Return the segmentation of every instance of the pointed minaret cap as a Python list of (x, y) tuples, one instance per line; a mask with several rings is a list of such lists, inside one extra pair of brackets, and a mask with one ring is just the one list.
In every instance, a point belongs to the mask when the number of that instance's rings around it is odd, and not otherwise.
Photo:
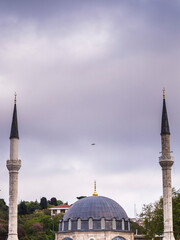
[(94, 181), (94, 191), (93, 196), (98, 196), (98, 193), (96, 191), (96, 181)]
[(161, 135), (171, 134), (170, 133), (169, 125), (168, 121), (168, 117), (166, 108), (165, 95), (165, 89), (163, 89), (163, 104), (162, 115), (161, 130)]
[(19, 139), (18, 126), (17, 115), (16, 102), (16, 98), (17, 94), (15, 92), (14, 107), (13, 116), (12, 120), (11, 129), (10, 135), (10, 139), (15, 138)]

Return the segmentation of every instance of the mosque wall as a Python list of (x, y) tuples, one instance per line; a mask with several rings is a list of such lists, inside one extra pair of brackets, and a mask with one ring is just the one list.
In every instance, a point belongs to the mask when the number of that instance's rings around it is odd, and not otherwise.
[(62, 240), (65, 238), (69, 238), (73, 240), (111, 240), (116, 237), (121, 237), (125, 239), (126, 240), (134, 240), (134, 234), (131, 232), (125, 232), (107, 231), (92, 231), (90, 232), (79, 232), (61, 233), (56, 233), (55, 240)]

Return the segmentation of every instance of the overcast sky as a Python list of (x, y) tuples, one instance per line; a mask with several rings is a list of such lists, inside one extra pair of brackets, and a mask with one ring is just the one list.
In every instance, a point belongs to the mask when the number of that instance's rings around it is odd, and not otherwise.
[(14, 100), (14, 92), (17, 91), (17, 105), (20, 141), (19, 142), (19, 157), (22, 161), (22, 167), (19, 173), (19, 192), (18, 201), (25, 200), (39, 200), (44, 196), (48, 199), (52, 197), (73, 203), (77, 196), (85, 195), (90, 196), (93, 192), (93, 181), (97, 179), (97, 191), (99, 195), (110, 197), (118, 202), (126, 211), (129, 217), (134, 217), (134, 203), (139, 214), (143, 205), (158, 200), (162, 193), (161, 170), (158, 161), (161, 149), (160, 134), (162, 106), (162, 88), (166, 87), (166, 99), (171, 135), (171, 148), (175, 161), (172, 171), (172, 184), (176, 189), (180, 189), (180, 54), (180, 0), (174, 0), (97, 0), (58, 0), (20, 1), (0, 0), (0, 93), (1, 97), (0, 106), (1, 111), (0, 124), (0, 184), (0, 197), (5, 199), (8, 204), (8, 171), (6, 167), (6, 161), (9, 157), (9, 138)]

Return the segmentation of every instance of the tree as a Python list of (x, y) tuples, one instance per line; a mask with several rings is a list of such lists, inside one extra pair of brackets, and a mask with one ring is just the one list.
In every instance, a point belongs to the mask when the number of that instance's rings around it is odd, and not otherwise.
[(40, 204), (36, 201), (35, 202), (31, 201), (30, 202), (26, 202), (27, 208), (27, 213), (30, 214), (34, 212), (35, 210), (40, 209), (41, 209), (41, 208)]
[(8, 207), (5, 202), (4, 199), (0, 199), (0, 219), (2, 219), (7, 220), (8, 218)]
[[(162, 235), (163, 233), (163, 199), (161, 196), (160, 200), (155, 202), (156, 203), (151, 203), (147, 205), (143, 205), (143, 207), (140, 217), (144, 222), (145, 233), (147, 238), (154, 238), (156, 234), (157, 235)], [(179, 229), (180, 223), (180, 191), (176, 191), (174, 188), (172, 193), (173, 211), (173, 226), (175, 238), (176, 238)]]
[(40, 201), (41, 210), (42, 209), (47, 209), (47, 199), (44, 197), (42, 197)]
[(51, 205), (56, 206), (57, 206), (57, 200), (54, 196), (52, 199), (51, 197), (50, 203)]
[(24, 215), (28, 213), (28, 209), (25, 201), (21, 201), (19, 205), (18, 206), (18, 214), (20, 215)]
[(60, 200), (57, 200), (57, 205), (60, 205), (64, 203)]

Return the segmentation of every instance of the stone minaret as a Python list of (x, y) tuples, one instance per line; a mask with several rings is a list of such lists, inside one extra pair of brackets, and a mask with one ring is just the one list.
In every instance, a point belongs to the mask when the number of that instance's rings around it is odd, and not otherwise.
[(170, 145), (170, 132), (169, 128), (168, 117), (166, 108), (165, 95), (165, 90), (163, 90), (163, 108), (162, 113), (161, 134), (162, 154), (159, 158), (159, 163), (162, 168), (162, 172), (163, 190), (163, 207), (164, 227), (164, 233), (163, 240), (174, 240), (173, 228), (172, 207), (172, 197), (171, 176), (171, 168), (174, 162), (174, 158), (171, 156)]
[(8, 240), (18, 240), (17, 227), (17, 208), (18, 188), (18, 172), (21, 166), (21, 160), (18, 159), (18, 142), (19, 138), (18, 129), (17, 117), (16, 100), (16, 93), (15, 95), (15, 99), (13, 116), (12, 121), (10, 137), (10, 160), (7, 160), (7, 167), (9, 171), (9, 223), (8, 236)]

